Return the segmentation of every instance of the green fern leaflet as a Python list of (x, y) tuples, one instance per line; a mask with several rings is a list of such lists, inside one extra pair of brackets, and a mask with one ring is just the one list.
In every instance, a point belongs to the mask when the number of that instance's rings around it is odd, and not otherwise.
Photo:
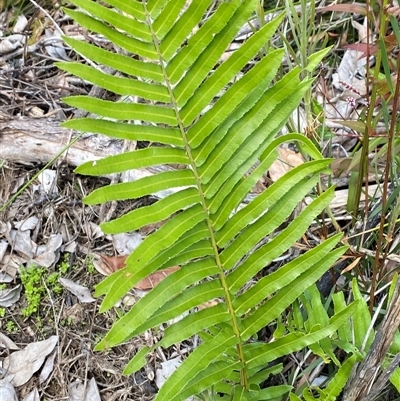
[[(344, 253), (344, 247), (336, 247), (341, 237), (335, 236), (249, 288), (247, 282), (294, 244), (333, 198), (332, 188), (314, 199), (282, 232), (265, 241), (291, 214), (296, 206), (317, 185), (321, 173), (327, 173), (330, 160), (324, 159), (310, 141), (299, 134), (277, 137), (278, 133), (312, 84), (312, 80), (300, 78), (306, 72), (296, 68), (279, 80), (273, 81), (283, 59), (283, 50), (272, 50), (265, 54), (264, 49), (281, 22), (279, 18), (262, 27), (225, 61), (220, 57), (255, 10), (257, 0), (208, 1), (204, 0), (151, 0), (145, 1), (107, 0), (103, 2), (72, 0), (78, 10), (66, 10), (80, 25), (107, 38), (120, 50), (118, 54), (72, 38), (64, 38), (70, 46), (91, 61), (90, 66), (77, 63), (58, 63), (62, 69), (128, 99), (135, 98), (141, 101), (112, 102), (83, 96), (68, 97), (65, 103), (99, 115), (101, 119), (89, 118), (70, 121), (65, 126), (83, 131), (100, 133), (122, 139), (157, 142), (159, 146), (123, 154), (80, 166), (76, 171), (81, 174), (102, 175), (163, 164), (180, 164), (186, 168), (166, 171), (133, 182), (117, 184), (95, 190), (84, 201), (89, 204), (135, 198), (164, 191), (171, 194), (153, 205), (135, 210), (101, 226), (106, 233), (118, 233), (136, 230), (151, 223), (167, 220), (158, 230), (146, 238), (127, 260), (127, 267), (104, 280), (96, 289), (97, 296), (104, 295), (101, 311), (107, 311), (139, 281), (155, 271), (179, 264), (181, 268), (163, 281), (116, 323), (96, 349), (112, 347), (189, 311), (188, 315), (167, 328), (158, 346), (169, 346), (197, 334), (202, 342), (174, 373), (158, 393), (157, 400), (182, 400), (212, 388), (222, 396), (217, 399), (256, 400), (275, 398), (291, 391), (291, 386), (283, 385), (261, 390), (260, 383), (265, 380), (265, 366), (274, 359), (318, 342), (334, 333), (353, 314), (354, 304), (335, 314), (323, 327), (290, 333), (269, 344), (255, 341), (256, 332), (273, 322)], [(285, 140), (299, 141), (312, 159), (287, 174), (250, 202), (247, 195), (276, 158), (276, 148)], [(152, 349), (143, 348), (128, 365), (124, 372), (129, 374), (141, 368)], [(222, 301), (208, 309), (195, 311), (196, 306), (216, 298)], [(325, 53), (319, 53), (310, 58), (309, 71), (319, 63)], [(106, 66), (116, 74), (104, 73), (99, 66)], [(241, 72), (254, 59), (253, 67)]]

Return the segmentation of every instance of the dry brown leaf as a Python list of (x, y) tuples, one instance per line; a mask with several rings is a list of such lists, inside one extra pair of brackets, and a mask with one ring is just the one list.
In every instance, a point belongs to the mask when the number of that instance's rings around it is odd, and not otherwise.
[(180, 266), (175, 266), (173, 267), (172, 267), (160, 270), (153, 273), (148, 276), (135, 285), (134, 288), (142, 290), (148, 290), (152, 289), (158, 284), (166, 277), (170, 274), (180, 269)]
[(388, 15), (392, 15), (396, 17), (400, 15), (400, 8), (399, 6), (395, 6), (391, 7), (390, 5), (387, 5), (385, 9), (385, 10)]
[(139, 230), (141, 235), (144, 237), (148, 236), (149, 235), (153, 232), (160, 228), (160, 227), (164, 225), (167, 220), (167, 219), (160, 221), (155, 223), (149, 224), (143, 227)]
[(367, 9), (365, 5), (357, 4), (352, 3), (354, 4), (335, 4), (324, 7), (318, 8), (317, 12), (321, 13), (334, 11), (341, 12), (353, 13), (367, 16)]
[[(100, 255), (100, 260), (94, 261), (94, 265), (97, 271), (103, 275), (108, 276), (126, 266), (126, 260), (129, 255), (115, 256)], [(148, 290), (152, 289), (159, 283), (167, 276), (180, 268), (180, 266), (175, 266), (157, 271), (151, 274), (137, 283), (134, 288), (142, 290)]]
[(17, 395), (13, 385), (6, 380), (1, 379), (0, 382), (0, 400), (14, 401), (18, 401)]
[(69, 25), (64, 25), (62, 28), (66, 36), (77, 36), (81, 35), (83, 30), (82, 27), (81, 27), (76, 24), (73, 24)]
[(72, 280), (60, 277), (59, 280), (60, 284), (66, 289), (76, 296), (80, 302), (84, 303), (88, 303), (95, 302), (95, 300), (91, 295), (89, 289), (83, 286), (76, 283)]
[(301, 154), (293, 151), (289, 149), (278, 148), (279, 157), (274, 162), (271, 166), (269, 170), (269, 174), (272, 181), (276, 181), (292, 168), (300, 165), (304, 163), (304, 160)]
[(266, 187), (265, 183), (265, 179), (262, 177), (253, 187), (251, 191), (254, 194), (260, 194), (265, 191)]
[(359, 52), (360, 54), (357, 59), (360, 59), (367, 56), (368, 55), (372, 56), (377, 54), (379, 49), (378, 46), (367, 43), (356, 43), (352, 44), (346, 44), (341, 47), (347, 50), (353, 50)]
[(8, 288), (1, 290), (0, 291), (0, 307), (9, 307), (16, 303), (20, 298), (22, 287), (21, 285), (17, 285), (16, 287), (12, 288)]
[(361, 259), (359, 256), (358, 258), (357, 258), (341, 272), (342, 275), (347, 272), (352, 270), (352, 269), (356, 267)]
[(24, 349), (12, 353), (3, 360), (3, 366), (7, 375), (5, 378), (15, 387), (21, 386), (29, 381), (35, 372), (37, 372), (43, 365), (46, 358), (54, 349), (58, 341), (58, 336), (52, 336), (46, 340), (28, 344)]
[[(0, 348), (2, 348), (10, 350), (19, 350), (20, 348), (9, 338), (4, 334), (0, 332)], [(0, 399), (1, 401), (1, 396)]]
[(108, 276), (117, 271), (125, 267), (126, 265), (126, 260), (129, 255), (115, 256), (100, 255), (100, 260), (93, 264), (98, 272), (106, 276)]
[(69, 395), (68, 400), (71, 401), (101, 401), (100, 394), (97, 384), (94, 378), (91, 378), (87, 383), (83, 380), (76, 379), (75, 382), (68, 384), (68, 391)]

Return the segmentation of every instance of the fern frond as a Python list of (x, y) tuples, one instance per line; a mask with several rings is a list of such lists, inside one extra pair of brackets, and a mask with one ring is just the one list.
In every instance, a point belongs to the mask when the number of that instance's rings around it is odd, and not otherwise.
[[(291, 387), (286, 385), (260, 390), (262, 365), (282, 355), (319, 342), (340, 328), (357, 306), (341, 307), (323, 328), (313, 326), (308, 332), (290, 333), (270, 344), (250, 343), (250, 339), (263, 327), (273, 322), (343, 254), (345, 248), (337, 247), (340, 237), (334, 236), (249, 288), (246, 283), (297, 241), (333, 198), (333, 188), (318, 196), (284, 229), (279, 228), (303, 199), (316, 186), (322, 173), (328, 173), (329, 160), (324, 159), (311, 141), (299, 134), (276, 137), (312, 83), (296, 68), (274, 83), (274, 78), (282, 62), (283, 50), (271, 50), (265, 54), (265, 45), (272, 37), (283, 18), (276, 18), (256, 32), (223, 63), (220, 57), (255, 9), (257, 0), (234, 0), (218, 2), (199, 0), (159, 0), (137, 1), (107, 0), (101, 4), (88, 0), (71, 0), (80, 10), (67, 10), (68, 14), (89, 31), (103, 35), (119, 48), (119, 54), (66, 37), (67, 44), (92, 61), (90, 66), (73, 63), (59, 63), (60, 68), (123, 97), (118, 103), (82, 96), (69, 97), (64, 101), (101, 117), (69, 121), (65, 125), (71, 128), (100, 133), (121, 139), (156, 142), (160, 145), (83, 164), (76, 171), (81, 174), (100, 175), (159, 165), (182, 165), (181, 171), (170, 167), (136, 181), (111, 185), (97, 190), (85, 198), (85, 203), (94, 204), (113, 200), (132, 199), (168, 190), (168, 195), (153, 205), (135, 210), (102, 225), (104, 232), (117, 233), (136, 230), (151, 223), (167, 220), (165, 224), (145, 239), (128, 257), (125, 268), (109, 277), (96, 287), (96, 296), (105, 295), (100, 311), (107, 311), (140, 280), (158, 270), (178, 264), (181, 268), (167, 277), (117, 321), (96, 349), (114, 346), (185, 313), (185, 317), (169, 326), (157, 346), (168, 346), (198, 333), (202, 341), (160, 391), (156, 399), (167, 400), (183, 399), (212, 387), (237, 399), (266, 399), (287, 393)], [(246, 197), (276, 157), (276, 148), (287, 140), (300, 142), (312, 159), (289, 172), (257, 197)], [(144, 347), (128, 365), (124, 373), (130, 373), (142, 367), (151, 348)], [(325, 51), (310, 57), (309, 71), (321, 60)], [(217, 299), (221, 302), (202, 310), (195, 310), (198, 305)], [(253, 68), (242, 71), (251, 60), (255, 60)], [(102, 64), (115, 70), (103, 72)]]

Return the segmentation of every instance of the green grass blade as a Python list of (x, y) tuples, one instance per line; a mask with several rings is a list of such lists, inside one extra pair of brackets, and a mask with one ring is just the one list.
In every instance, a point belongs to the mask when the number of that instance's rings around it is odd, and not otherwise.
[[(368, 306), (361, 293), (358, 286), (357, 280), (353, 278), (352, 283), (352, 291), (354, 299), (359, 301), (356, 312), (353, 317), (353, 321), (354, 345), (359, 349), (361, 349), (366, 337), (369, 327), (371, 323), (371, 316), (369, 312)], [(367, 351), (372, 343), (374, 338), (374, 331), (370, 332), (368, 342), (367, 340), (365, 351)]]

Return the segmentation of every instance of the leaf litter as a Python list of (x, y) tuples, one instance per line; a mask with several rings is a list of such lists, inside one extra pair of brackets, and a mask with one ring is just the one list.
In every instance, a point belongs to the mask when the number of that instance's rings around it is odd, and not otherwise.
[(45, 341), (34, 342), (29, 344), (23, 349), (13, 352), (3, 360), (3, 368), (7, 372), (3, 379), (9, 382), (15, 387), (21, 386), (29, 381), (34, 373), (40, 369), (49, 354), (51, 354), (58, 341), (58, 336), (52, 336)]

